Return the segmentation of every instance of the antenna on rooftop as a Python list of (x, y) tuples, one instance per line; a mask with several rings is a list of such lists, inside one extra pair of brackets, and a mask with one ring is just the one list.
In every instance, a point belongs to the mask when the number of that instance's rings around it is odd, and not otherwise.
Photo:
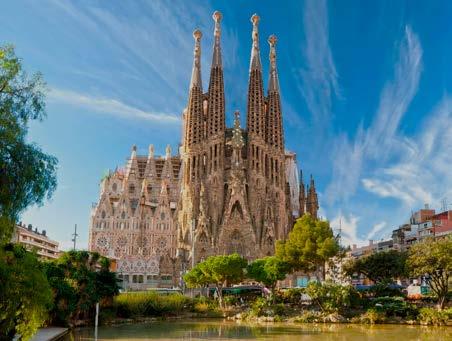
[(73, 243), (73, 250), (76, 250), (76, 242), (77, 238), (79, 235), (77, 233), (77, 224), (75, 224), (74, 233), (72, 234), (73, 238), (71, 240)]
[(441, 212), (444, 212), (448, 210), (448, 206), (447, 199), (445, 196), (441, 201)]

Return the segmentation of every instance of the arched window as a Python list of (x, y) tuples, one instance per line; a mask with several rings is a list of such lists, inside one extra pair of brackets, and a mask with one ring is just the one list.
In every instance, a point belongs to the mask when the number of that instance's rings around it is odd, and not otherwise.
[(104, 209), (101, 213), (101, 215), (102, 219), (105, 219), (106, 215), (106, 211), (105, 213)]
[(112, 188), (113, 192), (116, 192), (117, 190), (117, 183), (113, 183)]

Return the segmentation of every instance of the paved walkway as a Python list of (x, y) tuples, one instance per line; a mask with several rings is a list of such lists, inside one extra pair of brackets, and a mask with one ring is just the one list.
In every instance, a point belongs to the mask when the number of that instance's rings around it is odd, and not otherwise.
[(42, 328), (38, 330), (38, 331), (31, 340), (32, 341), (48, 341), (55, 340), (60, 336), (64, 335), (67, 332), (68, 328), (56, 327), (45, 327), (47, 328)]

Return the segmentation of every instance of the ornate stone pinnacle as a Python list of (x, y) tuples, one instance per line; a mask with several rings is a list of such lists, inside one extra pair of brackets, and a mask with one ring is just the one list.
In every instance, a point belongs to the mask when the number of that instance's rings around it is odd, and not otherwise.
[(251, 18), (251, 22), (252, 22), (254, 26), (257, 26), (260, 20), (260, 18), (257, 14), (253, 14)]
[(222, 18), (222, 13), (218, 11), (215, 11), (212, 16), (213, 20), (216, 22), (220, 22)]
[(268, 44), (269, 42), (270, 46), (275, 46), (277, 42), (277, 37), (274, 35), (270, 35), (268, 39)]
[(234, 124), (235, 128), (240, 128), (240, 114), (238, 110), (237, 109), (234, 113), (235, 118), (234, 119)]
[(199, 41), (202, 37), (202, 32), (198, 29), (197, 29), (193, 32), (193, 36), (196, 41)]

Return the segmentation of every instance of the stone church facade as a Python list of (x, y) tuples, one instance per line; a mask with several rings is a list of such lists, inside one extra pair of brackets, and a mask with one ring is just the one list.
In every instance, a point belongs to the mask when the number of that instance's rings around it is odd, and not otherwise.
[(214, 42), (208, 90), (203, 93), (201, 71), (201, 32), (197, 29), (193, 35), (195, 40), (193, 65), (187, 106), (183, 114), (183, 132), (179, 155), (173, 157), (168, 146), (165, 157), (155, 157), (151, 146), (148, 156), (137, 156), (135, 147), (124, 171), (112, 172), (102, 180), (100, 200), (92, 209), (90, 229), (90, 249), (118, 259), (118, 272), (127, 278), (132, 287), (177, 285), (180, 272), (211, 255), (238, 253), (250, 260), (273, 254), (276, 240), (286, 238), (295, 218), (307, 212), (317, 217), (318, 201), (314, 182), (312, 176), (307, 190), (298, 175), (295, 154), (285, 150), (281, 100), (276, 61), (276, 36), (269, 36), (269, 71), (267, 92), (264, 91), (258, 28), (259, 16), (252, 15), (252, 41), (247, 100), (246, 127), (240, 127), (240, 113), (234, 112), (234, 127), (228, 128), (225, 123), (225, 91), (221, 50), (221, 14), (214, 12)]

